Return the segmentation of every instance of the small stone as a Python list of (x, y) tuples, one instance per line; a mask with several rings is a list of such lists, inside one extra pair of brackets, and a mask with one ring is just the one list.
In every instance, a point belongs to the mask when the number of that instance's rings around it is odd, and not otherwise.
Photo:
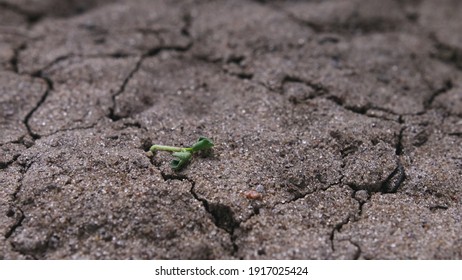
[(265, 194), (265, 189), (263, 185), (260, 184), (256, 186), (255, 190), (258, 192), (263, 194), (264, 192)]

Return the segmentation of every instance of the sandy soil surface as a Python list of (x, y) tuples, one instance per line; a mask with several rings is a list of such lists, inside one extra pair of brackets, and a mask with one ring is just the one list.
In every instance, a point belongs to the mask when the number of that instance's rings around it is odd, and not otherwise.
[[(254, 1), (44, 0), (0, 0), (0, 258), (10, 259), (462, 259), (462, 1), (402, 0)], [(170, 169), (171, 154), (160, 152), (151, 158), (145, 154), (152, 144), (189, 146), (203, 135), (216, 142), (212, 153), (195, 156), (186, 168), (178, 172)]]

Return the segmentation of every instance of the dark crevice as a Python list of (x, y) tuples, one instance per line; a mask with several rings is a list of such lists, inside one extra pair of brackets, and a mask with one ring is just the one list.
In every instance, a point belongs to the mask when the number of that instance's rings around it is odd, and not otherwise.
[(161, 172), (161, 175), (164, 181), (173, 180), (177, 180), (181, 181), (186, 180), (190, 182), (190, 183), (194, 185), (195, 183), (195, 182), (189, 179), (186, 175), (175, 173), (167, 173)]
[(433, 102), (438, 96), (443, 94), (447, 92), (453, 88), (453, 84), (451, 80), (447, 80), (441, 88), (435, 90), (431, 96), (426, 100), (424, 102), (424, 106), (425, 110), (427, 110), (432, 107)]
[(7, 2), (0, 2), (0, 7), (1, 9), (5, 9), (11, 11), (24, 17), (29, 25), (29, 27), (35, 24), (40, 20), (41, 20), (43, 16), (44, 15), (40, 13), (36, 13), (28, 11), (27, 11), (20, 7)]
[(345, 101), (339, 97), (334, 95), (329, 95), (324, 98), (333, 102), (344, 109), (354, 113), (362, 115), (366, 115), (368, 109), (367, 107), (359, 106), (357, 107), (345, 105)]
[[(384, 108), (373, 106), (369, 106), (366, 110), (366, 113), (368, 113), (367, 111), (372, 110), (380, 111), (385, 113), (390, 114), (394, 116), (400, 117), (401, 116), (397, 114), (397, 113), (392, 110)], [(375, 116), (370, 116), (373, 117), (377, 117)], [(384, 119), (387, 120), (391, 120), (389, 119)], [(378, 116), (377, 118), (379, 118)]]
[(19, 158), (20, 154), (16, 154), (18, 155), (14, 155), (10, 161), (4, 162), (0, 162), (0, 170), (3, 169), (5, 169), (12, 164)]
[(218, 203), (211, 203), (207, 200), (203, 198), (199, 197), (199, 195), (195, 192), (195, 188), (196, 184), (193, 180), (186, 178), (192, 184), (191, 193), (194, 198), (199, 201), (203, 204), (205, 210), (213, 217), (213, 221), (216, 226), (226, 231), (232, 236), (234, 232), (235, 228), (239, 226), (239, 224), (234, 218), (234, 214), (229, 206)]
[[(122, 29), (118, 30), (111, 30), (111, 32), (125, 33), (132, 32), (136, 32), (140, 33), (144, 35), (152, 34), (159, 35), (163, 33), (168, 33), (169, 31), (168, 29), (164, 28), (151, 28), (147, 27), (145, 28), (137, 27), (139, 28), (134, 28), (132, 31), (131, 29), (127, 30)], [(108, 30), (104, 30), (104, 33), (101, 34), (109, 34), (109, 32)]]
[(341, 98), (337, 96), (333, 95), (330, 95), (325, 97), (328, 100), (332, 101), (338, 105), (339, 106), (345, 109), (354, 113), (364, 115), (368, 117), (382, 119), (386, 120), (390, 120), (392, 119), (383, 118), (376, 116), (367, 115), (369, 110), (374, 110), (379, 111), (390, 114), (394, 116), (399, 116), (398, 114), (391, 110), (384, 108), (370, 105), (358, 106), (352, 106), (345, 104), (345, 101)]
[(10, 238), (12, 234), (16, 231), (16, 229), (23, 225), (22, 224), (22, 223), (25, 218), (25, 216), (21, 208), (16, 208), (16, 210), (9, 210), (7, 214), (9, 216), (13, 216), (17, 213), (19, 214), (17, 218), (16, 217), (16, 221), (5, 234), (4, 236), (6, 240), (7, 239)]
[(432, 56), (444, 62), (454, 66), (459, 69), (462, 70), (462, 50), (457, 48), (440, 42), (435, 36), (436, 35), (431, 35), (430, 38), (434, 43), (436, 50), (436, 52), (432, 54)]
[(216, 64), (222, 63), (223, 62), (221, 58), (212, 58), (206, 55), (192, 54), (192, 57), (197, 60), (205, 63)]
[(112, 96), (112, 105), (107, 116), (107, 117), (113, 121), (117, 121), (121, 119), (125, 118), (125, 116), (121, 116), (115, 113), (116, 107), (116, 100), (117, 96), (123, 94), (127, 85), (132, 78), (139, 70), (145, 58), (154, 56), (158, 55), (161, 51), (170, 51), (185, 52), (189, 50), (192, 46), (192, 42), (191, 42), (185, 46), (162, 46), (153, 48), (149, 50), (141, 56), (139, 58), (134, 67), (127, 76), (124, 80), (121, 86), (117, 92)]
[(225, 231), (229, 234), (232, 245), (232, 250), (231, 254), (234, 256), (238, 251), (238, 247), (236, 243), (237, 235), (236, 237), (235, 231), (241, 224), (235, 220), (233, 211), (229, 206), (219, 203), (212, 203), (205, 199), (200, 197), (195, 190), (196, 184), (194, 180), (189, 178), (185, 175), (176, 173), (168, 173), (161, 172), (161, 176), (165, 181), (172, 180), (188, 181), (191, 185), (190, 192), (194, 199), (200, 202), (203, 206), (206, 212), (209, 213), (215, 226)]
[(124, 92), (127, 85), (130, 80), (140, 68), (142, 63), (144, 59), (144, 57), (140, 57), (136, 63), (134, 67), (130, 72), (125, 78), (117, 92), (113, 95), (112, 96), (112, 105), (110, 109), (109, 107), (109, 112), (108, 116), (112, 121), (116, 121), (121, 119), (122, 117), (118, 116), (115, 112), (116, 106), (116, 98)]
[[(223, 72), (228, 75), (239, 78), (239, 79), (244, 80), (251, 80), (254, 76), (253, 72), (248, 72), (243, 66), (242, 68), (242, 64), (246, 57), (242, 55), (231, 55), (231, 56), (227, 58), (225, 62), (218, 60), (215, 61), (211, 60), (203, 59), (199, 57), (197, 57), (197, 59), (211, 64), (218, 64), (222, 63)], [(233, 69), (233, 67), (237, 68), (238, 69)]]
[[(22, 190), (23, 186), (23, 180), (26, 174), (33, 163), (33, 159), (27, 163), (21, 164), (21, 170), (22, 176), (20, 180), (19, 184), (12, 195), (12, 200), (10, 208), (6, 215), (9, 217), (15, 217), (16, 221), (4, 235), (5, 239), (10, 238), (18, 228), (22, 226), (25, 216), (24, 212), (18, 204), (18, 193)], [(13, 244), (12, 242), (13, 249), (15, 249)], [(26, 256), (26, 254), (22, 254)]]
[(153, 48), (147, 51), (143, 56), (143, 58), (146, 57), (150, 57), (158, 55), (160, 52), (164, 51), (168, 51), (185, 52), (189, 50), (192, 46), (192, 42), (190, 42), (185, 46), (161, 46)]
[(405, 179), (406, 177), (405, 171), (404, 168), (399, 160), (398, 159), (397, 166), (394, 171), (390, 174), (382, 184), (380, 189), (382, 193), (395, 193), (401, 185)]
[(357, 201), (359, 205), (358, 210), (358, 215), (355, 219), (355, 221), (359, 220), (363, 213), (363, 206), (369, 201), (370, 197), (370, 193), (366, 191), (363, 190), (363, 191), (366, 196), (367, 197), (359, 197), (358, 192), (358, 190), (354, 190), (354, 191), (352, 194), (352, 198)]
[(25, 49), (27, 45), (25, 44), (27, 43), (23, 43), (18, 47), (14, 49), (14, 54), (10, 61), (10, 66), (11, 64), (12, 69), (15, 73), (19, 73), (18, 66), (19, 55), (21, 51)]
[(185, 13), (187, 14), (184, 14), (182, 19), (184, 24), (182, 28), (181, 29), (181, 34), (186, 37), (190, 38), (191, 37), (190, 33), (189, 29), (190, 30), (192, 23), (192, 17), (190, 13)]
[[(336, 232), (340, 232), (344, 225), (351, 222), (352, 223), (359, 221), (361, 219), (363, 212), (363, 208), (366, 203), (370, 200), (370, 193), (363, 190), (359, 190), (367, 197), (362, 197), (357, 195), (359, 191), (353, 189), (352, 193), (351, 198), (358, 202), (358, 211), (356, 215), (352, 215), (348, 216), (345, 220), (335, 226), (332, 231), (330, 235), (331, 247), (334, 252), (335, 250), (335, 244), (334, 246), (335, 236)], [(352, 258), (356, 260), (360, 258), (362, 251), (359, 245), (355, 242), (351, 240), (348, 240), (351, 244), (357, 248), (357, 249)]]
[(326, 99), (331, 101), (338, 105), (338, 106), (343, 107), (344, 107), (344, 100), (337, 96), (333, 95), (328, 95), (330, 96), (326, 96)]
[(365, 106), (351, 106), (345, 105), (342, 107), (354, 113), (362, 115), (366, 115), (368, 108)]
[[(158, 54), (162, 51), (174, 51), (183, 52), (187, 51), (191, 47), (191, 43), (185, 46), (161, 46), (150, 49), (143, 54), (130, 53), (120, 52), (115, 52), (92, 54), (82, 54), (70, 53), (59, 56), (55, 58), (41, 69), (31, 74), (33, 76), (40, 76), (46, 71), (51, 68), (55, 65), (63, 61), (69, 60), (75, 58), (85, 59), (102, 58), (112, 58), (116, 59), (133, 58), (137, 58), (141, 57), (143, 59), (146, 57), (154, 56)], [(22, 50), (25, 49), (25, 46), (20, 49)]]
[(392, 118), (388, 118), (369, 114), (370, 110), (380, 111), (389, 114), (398, 118), (401, 116), (399, 115), (393, 111), (388, 109), (375, 106), (368, 105), (366, 106), (354, 106), (346, 105), (344, 100), (341, 98), (337, 96), (333, 95), (329, 95), (324, 97), (324, 98), (333, 102), (344, 109), (353, 113), (362, 115), (370, 118), (374, 118), (389, 121), (401, 122), (400, 121)]
[(230, 207), (224, 204), (218, 203), (212, 203), (208, 202), (208, 212), (213, 216), (215, 225), (229, 233), (232, 237), (233, 235), (234, 231), (238, 226), (239, 228), (239, 223), (235, 220), (233, 211)]
[(41, 69), (31, 74), (33, 76), (40, 77), (44, 76), (43, 73), (58, 63), (78, 56), (73, 54), (69, 54), (65, 55), (59, 56), (45, 66)]
[(329, 90), (323, 85), (319, 83), (315, 83), (301, 79), (297, 77), (293, 76), (286, 76), (282, 79), (280, 88), (281, 92), (282, 92), (286, 83), (291, 83), (289, 82), (296, 83), (301, 83), (311, 88), (315, 91), (315, 93), (312, 98), (316, 97), (323, 96), (329, 93)]
[[(453, 84), (452, 79), (448, 78), (444, 81), (442, 85), (439, 84), (428, 78), (426, 73), (421, 69), (425, 69), (424, 68), (421, 61), (415, 58), (413, 58), (415, 70), (422, 76), (423, 84), (427, 87), (428, 91), (429, 97), (424, 99), (422, 103), (424, 109), (420, 111), (413, 114), (403, 114), (400, 116), (407, 116), (405, 115), (414, 116), (420, 116), (426, 114), (432, 107), (434, 100), (439, 96), (449, 91), (453, 88)], [(429, 37), (433, 40), (436, 40), (431, 36)]]
[[(405, 129), (404, 125), (400, 130), (398, 136), (397, 142), (396, 145), (395, 153), (398, 157), (399, 156), (403, 154), (403, 145), (402, 140), (403, 142), (403, 137)], [(402, 118), (400, 115), (399, 122), (402, 122)]]
[(236, 229), (240, 227), (240, 223), (235, 220), (233, 211), (229, 206), (219, 203), (211, 203), (205, 199), (200, 197), (195, 191), (196, 183), (192, 180), (188, 179), (192, 185), (190, 192), (195, 199), (203, 204), (204, 208), (213, 218), (212, 220), (216, 227), (220, 228), (224, 230), (229, 234), (232, 245), (232, 250), (231, 255), (235, 255), (238, 251), (238, 247), (236, 241), (237, 237), (235, 233), (236, 233)]
[(232, 64), (236, 64), (238, 65), (242, 63), (246, 58), (244, 55), (232, 55), (226, 59), (225, 63)]
[(447, 134), (447, 135), (451, 136), (462, 137), (462, 132), (451, 132)]
[(113, 53), (104, 53), (87, 55), (81, 54), (76, 54), (72, 53), (60, 56), (59, 56), (45, 66), (41, 69), (31, 74), (33, 76), (42, 76), (44, 72), (45, 72), (57, 64), (61, 62), (75, 58), (86, 59), (110, 58), (119, 59), (130, 58), (134, 58), (139, 57), (139, 55), (127, 53), (119, 52), (115, 52)]
[(358, 260), (360, 257), (362, 253), (361, 247), (357, 243), (350, 240), (349, 241), (350, 243), (357, 248), (357, 250), (354, 255), (353, 258), (354, 260)]
[[(74, 58), (105, 58), (103, 57), (112, 58), (117, 58), (140, 57), (144, 58), (156, 55), (162, 51), (166, 51), (170, 50), (173, 51), (184, 52), (190, 49), (192, 45), (192, 40), (185, 46), (161, 46), (153, 48), (149, 50), (142, 54), (120, 52), (95, 54), (90, 55), (70, 53), (57, 57), (53, 61), (49, 63), (38, 72), (43, 72), (50, 68), (59, 62)], [(188, 14), (183, 16), (184, 25), (181, 29), (181, 34), (189, 38), (190, 37), (189, 30), (190, 26), (192, 22), (192, 17)], [(87, 29), (92, 32), (97, 32), (100, 34), (106, 34), (108, 30), (100, 30), (98, 26), (84, 24), (86, 25), (78, 25), (82, 28)], [(138, 28), (138, 29), (126, 31), (131, 32), (150, 33), (157, 34), (167, 31), (165, 30), (153, 29), (155, 30)], [(161, 37), (158, 39), (162, 42), (161, 45), (164, 43)], [(37, 73), (32, 74), (37, 76)]]
[(296, 193), (295, 192), (294, 197), (287, 201), (281, 201), (274, 204), (273, 208), (279, 205), (286, 204), (294, 203), (301, 199), (302, 199), (318, 191), (319, 190), (315, 190), (310, 192), (304, 193)]
[(120, 52), (117, 52), (113, 53), (107, 54), (107, 57), (111, 58), (120, 59), (132, 57), (135, 57), (135, 55), (127, 53)]
[[(223, 68), (223, 73), (233, 77), (236, 77), (242, 80), (252, 80), (255, 73), (247, 72), (240, 66), (240, 62), (246, 58), (243, 56), (232, 56), (225, 61), (220, 58), (213, 59), (207, 56), (192, 54), (192, 58), (200, 62), (217, 66)], [(236, 71), (230, 70), (226, 68), (227, 66), (234, 64), (241, 68)], [(263, 83), (257, 83), (263, 86), (269, 90), (276, 91)]]
[[(357, 186), (353, 186), (349, 186), (353, 191), (352, 195), (351, 197), (358, 202), (358, 210), (357, 215), (352, 216), (348, 216), (347, 219), (336, 225), (332, 231), (330, 237), (332, 249), (335, 251), (334, 241), (335, 237), (335, 233), (340, 231), (344, 225), (350, 222), (354, 223), (360, 220), (363, 214), (363, 209), (365, 204), (369, 201), (371, 196), (371, 192)], [(396, 192), (406, 177), (404, 168), (399, 160), (397, 162), (397, 166), (394, 170), (381, 185), (380, 190), (381, 193), (392, 193)], [(357, 248), (357, 252), (355, 254), (353, 258), (358, 260), (362, 252), (360, 246), (356, 243), (350, 240), (348, 241)], [(362, 198), (359, 192), (362, 192)]]
[(349, 223), (351, 218), (350, 214), (348, 217), (339, 223), (335, 225), (330, 234), (330, 235), (329, 239), (331, 244), (331, 248), (334, 252), (336, 250), (335, 247), (334, 243), (335, 235), (336, 232), (340, 232), (343, 226)]
[(131, 127), (145, 130), (145, 131), (147, 130), (146, 127), (143, 126), (140, 122), (136, 121), (132, 122), (125, 122), (123, 123), (124, 127)]
[(445, 205), (433, 205), (435, 206), (430, 206), (429, 208), (431, 212), (435, 212), (439, 210), (443, 210), (443, 211), (448, 209), (449, 207)]
[(384, 194), (389, 193), (395, 193), (404, 181), (406, 177), (405, 170), (400, 161), (397, 159), (397, 165), (395, 169), (389, 174), (385, 180), (369, 185), (359, 185), (349, 184), (348, 186), (355, 191), (365, 190), (369, 192), (380, 193)]
[(241, 73), (233, 73), (227, 72), (229, 75), (234, 76), (240, 79), (245, 80), (251, 80), (253, 78), (253, 74), (251, 73), (239, 72)]
[(271, 2), (273, 0), (252, 0), (252, 1), (257, 3), (260, 4), (264, 4), (265, 5)]
[(13, 251), (15, 251), (22, 255), (28, 259), (38, 260), (40, 259), (44, 259), (46, 252), (53, 247), (52, 235), (44, 240), (35, 243), (32, 248), (28, 248), (24, 247), (20, 242), (19, 244), (15, 242), (14, 241), (10, 243), (13, 249)]
[[(315, 188), (311, 190), (308, 191), (304, 190), (308, 188), (310, 183), (304, 178), (299, 181), (300, 182), (295, 182), (295, 180), (289, 178), (288, 181), (287, 186), (286, 184), (287, 189), (292, 196), (289, 200), (285, 200), (281, 201), (275, 203), (272, 207), (273, 208), (279, 205), (293, 203), (297, 202), (298, 200), (303, 199), (312, 194), (321, 191), (326, 191), (331, 187), (340, 184), (341, 180), (340, 178), (338, 182), (335, 182), (330, 184), (325, 188)], [(318, 177), (317, 179), (322, 185), (325, 182), (321, 182)]]
[[(346, 105), (344, 100), (338, 96), (332, 95), (321, 96), (320, 97), (333, 102), (344, 109), (353, 113), (362, 115), (368, 117), (387, 121), (391, 121), (399, 123), (403, 123), (402, 116), (406, 116), (408, 115), (412, 116), (417, 115), (423, 115), (424, 111), (419, 113), (413, 114), (403, 114), (401, 115), (389, 109), (370, 105), (364, 106), (354, 106)], [(391, 115), (388, 118), (383, 116), (374, 115), (371, 110), (378, 111)]]
[(48, 96), (53, 89), (53, 84), (52, 80), (47, 77), (42, 76), (39, 72), (37, 76), (34, 77), (40, 78), (46, 82), (47, 86), (47, 88), (39, 101), (36, 105), (26, 116), (24, 120), (24, 123), (28, 131), (29, 135), (35, 140), (40, 139), (41, 136), (33, 131), (30, 126), (29, 121), (32, 116), (46, 100)]

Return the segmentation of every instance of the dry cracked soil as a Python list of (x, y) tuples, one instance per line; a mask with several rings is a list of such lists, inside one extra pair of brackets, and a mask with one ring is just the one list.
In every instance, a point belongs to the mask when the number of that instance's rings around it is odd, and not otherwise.
[[(462, 259), (462, 1), (455, 0), (208, 1), (204, 0), (172, 1), (126, 0), (0, 0), (0, 259)], [(168, 167), (172, 156), (164, 152), (148, 158), (146, 152), (152, 144), (190, 146), (200, 136), (212, 138), (216, 145), (211, 152), (195, 156), (185, 169), (175, 172)]]

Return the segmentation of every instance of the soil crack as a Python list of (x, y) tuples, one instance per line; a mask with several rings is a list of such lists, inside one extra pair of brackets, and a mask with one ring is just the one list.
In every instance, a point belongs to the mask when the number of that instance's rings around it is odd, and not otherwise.
[(14, 49), (13, 57), (11, 58), (10, 62), (9, 62), (12, 68), (12, 71), (16, 73), (19, 73), (18, 64), (19, 56), (21, 51), (25, 49), (26, 49), (27, 44), (25, 43), (23, 43), (18, 46), (18, 47)]
[(339, 223), (335, 225), (330, 234), (329, 241), (330, 239), (331, 247), (332, 251), (335, 251), (335, 243), (334, 245), (335, 234), (336, 232), (340, 232), (344, 225), (348, 224), (349, 223), (351, 219), (351, 215), (348, 215), (344, 220)]
[(392, 172), (386, 179), (383, 183), (381, 187), (381, 192), (384, 193), (392, 193), (396, 192), (406, 177), (404, 168), (399, 160), (398, 159), (397, 166)]
[(12, 164), (19, 158), (20, 154), (16, 154), (18, 155), (14, 155), (10, 161), (4, 162), (0, 162), (0, 170), (3, 169), (5, 169)]
[(7, 216), (12, 216), (16, 215), (16, 221), (5, 234), (4, 236), (6, 240), (7, 239), (11, 237), (11, 236), (17, 229), (18, 228), (22, 226), (22, 223), (25, 218), (25, 217), (24, 213), (22, 209), (18, 207), (15, 207), (15, 210), (10, 209), (7, 214)]
[(39, 13), (35, 13), (27, 11), (20, 7), (10, 3), (6, 2), (0, 2), (0, 8), (8, 10), (25, 17), (29, 25), (29, 28), (40, 20), (43, 16), (43, 14)]
[(39, 139), (42, 137), (41, 136), (33, 131), (29, 124), (29, 121), (32, 116), (40, 107), (46, 100), (48, 96), (53, 89), (54, 88), (52, 80), (47, 77), (40, 75), (36, 77), (39, 78), (45, 81), (47, 86), (47, 89), (33, 109), (27, 114), (24, 120), (24, 125), (25, 125), (30, 136), (35, 140)]
[(435, 57), (445, 63), (455, 66), (457, 69), (462, 70), (462, 50), (458, 49), (457, 48), (443, 43), (436, 39), (434, 35), (431, 35), (430, 38), (434, 43), (434, 45), (436, 49), (436, 53), (432, 54)]
[(442, 87), (434, 91), (432, 95), (426, 100), (425, 99), (424, 106), (425, 110), (427, 110), (432, 107), (433, 102), (438, 96), (443, 94), (447, 92), (453, 88), (453, 84), (451, 80), (447, 80)]
[(190, 192), (194, 199), (201, 203), (206, 212), (210, 215), (212, 221), (216, 227), (222, 229), (229, 234), (233, 249), (231, 253), (233, 256), (237, 253), (238, 249), (236, 242), (237, 237), (235, 233), (236, 229), (240, 227), (240, 223), (235, 220), (233, 211), (229, 206), (219, 203), (214, 203), (210, 202), (206, 199), (199, 196), (195, 190), (196, 182), (192, 179), (185, 175), (179, 174), (168, 174), (161, 171), (161, 175), (164, 181), (173, 180), (188, 181), (191, 185)]
[[(358, 211), (356, 214), (350, 215), (344, 220), (336, 225), (334, 227), (331, 232), (330, 237), (331, 247), (334, 252), (335, 248), (336, 233), (340, 233), (340, 232), (345, 224), (352, 223), (359, 221), (361, 219), (363, 212), (363, 207), (370, 199), (370, 193), (364, 190), (354, 190), (351, 197), (358, 202)], [(362, 251), (360, 245), (350, 239), (340, 240), (338, 241), (347, 241), (355, 247), (358, 248), (357, 249), (353, 257), (356, 260), (360, 258)]]
[(124, 92), (126, 87), (128, 83), (135, 74), (140, 68), (144, 58), (142, 55), (136, 62), (134, 67), (125, 78), (118, 90), (113, 96), (112, 94), (112, 105), (110, 109), (109, 110), (108, 118), (109, 118), (114, 121), (121, 119), (121, 117), (115, 114), (116, 100), (117, 96), (118, 96)]
[(359, 244), (355, 242), (351, 241), (353, 240), (348, 240), (350, 243), (351, 244), (357, 248), (357, 250), (354, 256), (353, 257), (354, 260), (358, 260), (360, 257), (362, 253), (362, 250)]
[[(148, 57), (156, 56), (163, 51), (170, 51), (185, 52), (189, 50), (193, 44), (191, 40), (186, 46), (174, 45), (170, 46), (161, 44), (161, 46), (153, 48), (149, 50), (139, 57), (134, 67), (127, 76), (124, 80), (118, 91), (112, 96), (112, 105), (107, 116), (109, 118), (113, 121), (117, 121), (125, 117), (120, 116), (115, 113), (116, 103), (116, 97), (124, 93), (127, 85), (134, 75), (139, 71), (144, 60)], [(162, 41), (162, 38), (159, 39)], [(186, 25), (189, 26), (189, 24)]]
[[(33, 163), (33, 161), (21, 164), (22, 168), (21, 169), (22, 176), (21, 176), (19, 184), (13, 194), (11, 195), (12, 199), (9, 211), (5, 214), (10, 217), (15, 217), (16, 221), (7, 231), (4, 235), (5, 239), (9, 239), (23, 224), (23, 222), (26, 216), (23, 211), (19, 204), (18, 194), (22, 189), (23, 185), (23, 181), (30, 167)], [(12, 245), (14, 249), (14, 244), (12, 244)]]

